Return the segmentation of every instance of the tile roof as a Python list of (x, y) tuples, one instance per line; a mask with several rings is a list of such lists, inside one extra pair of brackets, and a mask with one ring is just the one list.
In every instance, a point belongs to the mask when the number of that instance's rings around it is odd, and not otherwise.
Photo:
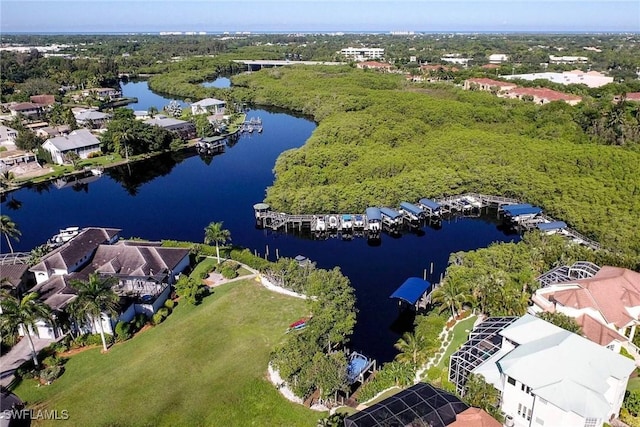
[(471, 407), (466, 410), (456, 415), (456, 421), (448, 425), (448, 427), (502, 427), (502, 424), (496, 420), (483, 410), (478, 408)]
[(590, 278), (582, 279), (566, 283), (578, 285), (578, 288), (560, 290), (549, 294), (549, 298), (565, 306), (579, 309), (591, 307), (599, 311), (607, 323), (612, 323), (621, 329), (634, 319), (628, 311), (627, 308), (640, 306), (640, 273), (627, 269), (608, 266), (604, 266), (597, 274)]
[(122, 276), (154, 277), (159, 280), (163, 280), (171, 269), (172, 272), (178, 264), (189, 254), (189, 250), (180, 248), (166, 248), (158, 246), (122, 244), (115, 245), (102, 245), (98, 247), (91, 263), (92, 267), (99, 273), (112, 274)]
[(30, 289), (30, 292), (37, 292), (39, 295), (39, 299), (54, 310), (61, 310), (75, 298), (78, 292), (68, 284), (69, 280), (76, 278), (72, 275), (66, 276), (62, 276), (56, 275)]
[(40, 109), (41, 107), (40, 105), (29, 102), (26, 102), (22, 103), (18, 103), (13, 105), (9, 107), (10, 110), (17, 111), (23, 111), (36, 109)]
[(4, 264), (0, 266), (0, 278), (8, 280), (12, 288), (17, 288), (23, 280), (24, 273), (29, 269), (29, 264)]
[(625, 342), (629, 340), (616, 331), (602, 324), (592, 317), (586, 314), (583, 314), (575, 319), (577, 324), (580, 326), (582, 334), (591, 341), (599, 344), (602, 346), (606, 346), (610, 344), (614, 341)]
[(514, 87), (514, 89), (517, 85), (513, 83), (500, 81), (495, 80), (486, 78), (471, 78), (467, 81), (478, 84), (495, 86), (504, 87)]
[(527, 88), (517, 87), (519, 88), (511, 89), (509, 93), (517, 96), (528, 95), (536, 97), (541, 99), (545, 99), (549, 101), (561, 100), (566, 101), (577, 101), (583, 99), (579, 96), (573, 95), (553, 90), (546, 88)]
[(55, 96), (53, 95), (32, 95), (34, 96), (30, 96), (30, 101), (37, 104), (44, 105), (51, 105), (55, 103)]

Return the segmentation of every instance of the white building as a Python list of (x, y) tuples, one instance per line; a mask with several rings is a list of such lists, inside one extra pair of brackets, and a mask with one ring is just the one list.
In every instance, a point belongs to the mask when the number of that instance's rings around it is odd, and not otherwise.
[(560, 72), (548, 72), (510, 75), (502, 76), (501, 77), (509, 80), (518, 79), (531, 81), (533, 80), (542, 79), (565, 85), (574, 84), (584, 84), (589, 87), (592, 88), (600, 87), (613, 82), (613, 77), (609, 77), (596, 71), (584, 72), (580, 70), (572, 70), (574, 71)]
[(54, 163), (62, 165), (66, 162), (66, 155), (71, 152), (75, 152), (82, 159), (87, 159), (90, 153), (100, 152), (100, 142), (88, 129), (79, 129), (72, 132), (68, 135), (51, 138), (46, 141), (42, 144), (42, 148), (50, 153)]
[(492, 64), (500, 64), (504, 62), (507, 62), (509, 58), (508, 55), (504, 54), (491, 54), (489, 57), (489, 63)]
[(460, 54), (456, 53), (457, 54), (446, 54), (442, 57), (440, 59), (441, 61), (454, 64), (462, 65), (466, 67), (469, 64), (467, 63), (473, 59), (471, 58), (464, 57)]
[(15, 149), (15, 141), (19, 133), (14, 129), (6, 126), (0, 125), (0, 145), (5, 146), (9, 146), (9, 148)]
[(358, 48), (348, 47), (349, 48), (342, 49), (339, 53), (349, 59), (356, 61), (363, 61), (376, 59), (380, 59), (384, 57), (384, 48), (372, 48), (362, 47)]
[(220, 100), (213, 98), (206, 98), (192, 104), (191, 105), (192, 115), (206, 114), (211, 114), (224, 113), (225, 108), (226, 104), (225, 101)]
[(502, 338), (501, 349), (471, 372), (481, 375), (501, 392), (501, 409), (515, 427), (573, 427), (599, 427), (619, 415), (629, 377), (635, 368), (635, 363), (631, 360), (596, 344), (576, 334), (567, 331), (533, 316), (526, 314), (498, 333)]
[(552, 64), (576, 64), (587, 63), (589, 60), (589, 58), (580, 56), (559, 56), (549, 55), (549, 62)]

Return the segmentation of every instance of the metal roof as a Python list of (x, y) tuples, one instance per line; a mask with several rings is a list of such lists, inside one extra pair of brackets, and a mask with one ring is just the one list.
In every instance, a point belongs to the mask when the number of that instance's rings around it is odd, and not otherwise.
[(385, 216), (390, 217), (388, 218), (395, 219), (401, 217), (401, 214), (397, 211), (393, 209), (387, 207), (384, 207), (380, 208), (380, 213)]
[(420, 204), (429, 208), (433, 211), (441, 208), (440, 204), (430, 199), (426, 198), (423, 198), (419, 200)]
[(401, 209), (402, 209), (417, 216), (421, 215), (424, 213), (422, 209), (417, 206), (407, 202), (401, 202), (400, 205)]
[(542, 212), (542, 209), (538, 207), (532, 206), (530, 207), (509, 208), (505, 207), (504, 209), (505, 213), (510, 216), (517, 216), (524, 215), (537, 214)]
[(366, 215), (369, 221), (370, 220), (374, 220), (381, 221), (381, 212), (379, 208), (374, 207), (370, 207), (366, 209)]
[(431, 290), (432, 286), (430, 282), (416, 277), (410, 277), (398, 288), (394, 292), (389, 298), (396, 298), (404, 301), (412, 305), (416, 303), (424, 293)]
[(538, 223), (537, 226), (538, 229), (543, 231), (547, 231), (558, 230), (563, 229), (567, 227), (566, 223), (562, 221), (551, 221), (553, 222), (543, 223)]

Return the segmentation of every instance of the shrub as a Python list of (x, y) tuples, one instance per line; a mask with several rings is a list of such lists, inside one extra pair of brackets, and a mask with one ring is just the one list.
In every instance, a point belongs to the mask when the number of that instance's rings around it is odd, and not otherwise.
[(152, 316), (152, 321), (154, 325), (158, 325), (164, 321), (166, 317), (159, 311)]
[(268, 261), (254, 255), (247, 249), (240, 250), (238, 249), (232, 249), (230, 253), (230, 258), (246, 265), (255, 269), (262, 271), (268, 267), (271, 263)]
[(223, 266), (221, 269), (221, 273), (224, 278), (227, 279), (232, 279), (238, 276), (237, 270), (232, 268), (232, 267)]
[(96, 151), (88, 154), (87, 158), (91, 159), (94, 158), (102, 156), (104, 154), (100, 151)]
[(134, 318), (132, 322), (133, 326), (136, 331), (141, 329), (148, 321), (148, 317), (143, 313), (138, 313)]
[(61, 376), (64, 370), (63, 366), (49, 366), (39, 371), (38, 376), (44, 383), (49, 383)]
[(168, 308), (171, 311), (175, 306), (175, 301), (174, 301), (171, 299), (167, 299), (164, 304), (164, 307)]
[(116, 340), (120, 342), (120, 341), (124, 341), (129, 339), (132, 335), (131, 330), (131, 325), (127, 322), (119, 321), (116, 325), (115, 330)]
[(46, 357), (43, 361), (43, 364), (47, 367), (57, 366), (63, 364), (65, 360), (62, 357), (53, 355), (53, 356)]

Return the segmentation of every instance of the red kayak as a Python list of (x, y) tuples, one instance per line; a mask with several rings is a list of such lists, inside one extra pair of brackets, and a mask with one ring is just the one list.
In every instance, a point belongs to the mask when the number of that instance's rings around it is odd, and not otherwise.
[(290, 327), (292, 329), (300, 328), (304, 326), (306, 326), (306, 322), (309, 320), (306, 318), (302, 318), (297, 321), (291, 324)]

